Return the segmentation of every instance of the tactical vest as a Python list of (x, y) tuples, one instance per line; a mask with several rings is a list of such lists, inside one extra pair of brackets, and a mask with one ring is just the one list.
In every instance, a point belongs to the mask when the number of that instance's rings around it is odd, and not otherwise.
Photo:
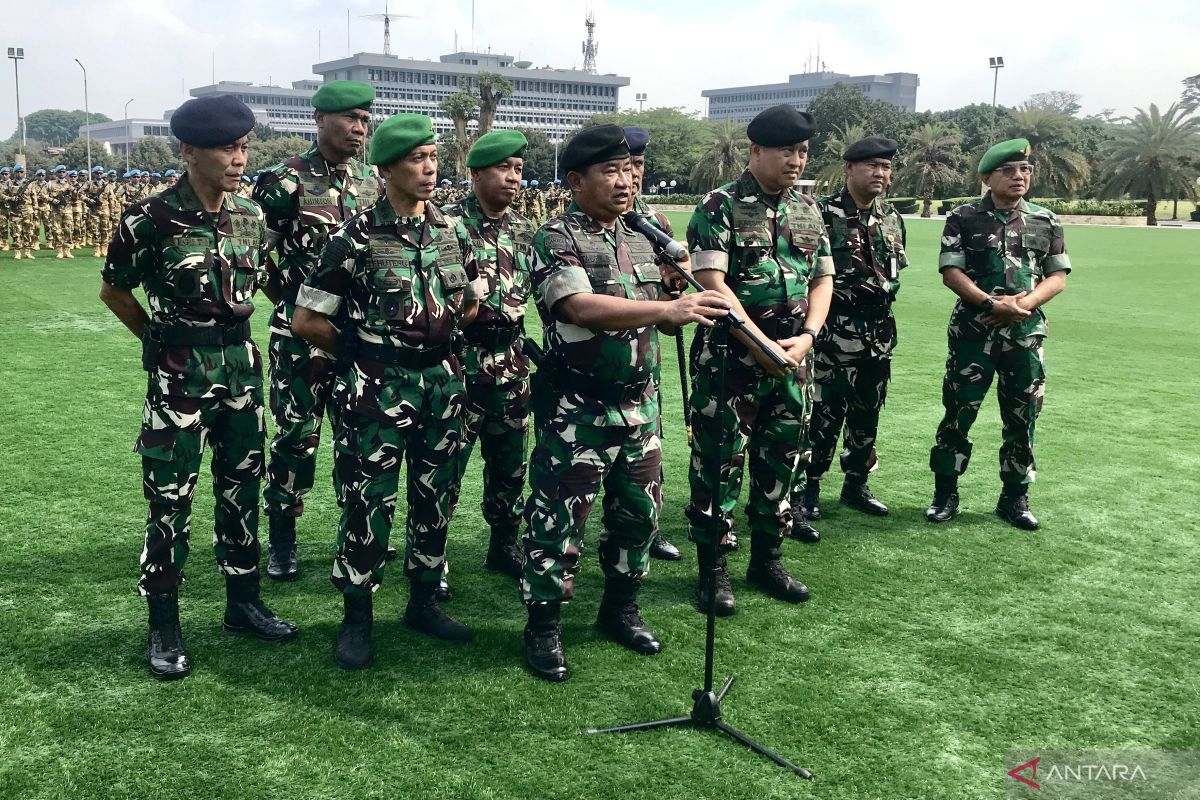
[[(728, 266), (734, 292), (756, 324), (770, 337), (776, 340), (796, 335), (802, 325), (808, 309), (808, 286), (814, 272), (822, 232), (820, 214), (806, 214), (796, 205), (803, 200), (787, 201), (776, 218), (778, 242), (787, 242), (799, 257), (797, 266), (778, 257), (777, 244), (771, 235), (766, 208), (761, 202), (748, 203), (735, 196), (731, 206), (731, 237), (735, 246)], [(776, 309), (787, 309), (785, 314), (766, 316), (762, 313), (763, 299)]]
[[(260, 243), (260, 228), (254, 216), (242, 209), (229, 210), (232, 235), (220, 237), (221, 245), (217, 244), (218, 234), (214, 228), (193, 228), (181, 234), (166, 237), (160, 241), (159, 256), (164, 275), (163, 294), (179, 305), (226, 302), (231, 305), (248, 305), (257, 289), (256, 252)], [(221, 262), (227, 260), (230, 267), (230, 294), (226, 298), (223, 287), (224, 281)]]
[[(340, 195), (333, 189), (331, 175), (318, 175), (314, 173), (310, 161), (302, 156), (295, 156), (284, 161), (285, 166), (296, 172), (298, 185), (298, 224), (311, 231), (311, 251), (318, 254), (334, 229), (345, 220), (342, 210), (344, 203), (339, 206)], [(379, 195), (377, 179), (371, 175), (359, 179), (348, 170), (344, 181), (341, 196), (348, 196), (354, 186), (356, 201), (355, 209), (361, 210), (375, 203)]]
[(633, 278), (628, 278), (621, 272), (615, 252), (609, 247), (604, 234), (594, 237), (589, 236), (581, 229), (569, 226), (568, 230), (594, 293), (636, 300), (653, 300), (657, 298), (657, 288), (659, 281), (659, 272), (654, 260), (654, 252), (649, 240), (639, 234), (623, 232), (621, 238), (628, 248), (633, 268)]
[(438, 227), (439, 235), (432, 244), (418, 251), (416, 262), (407, 254), (415, 248), (390, 232), (381, 230), (368, 233), (370, 254), (365, 261), (366, 282), (370, 295), (365, 311), (368, 323), (402, 328), (420, 324), (414, 315), (415, 303), (414, 291), (423, 291), (426, 284), (434, 279), (439, 282), (442, 294), (456, 318), (461, 318), (464, 303), (463, 297), (469, 278), (462, 263), (463, 256), (452, 226)]

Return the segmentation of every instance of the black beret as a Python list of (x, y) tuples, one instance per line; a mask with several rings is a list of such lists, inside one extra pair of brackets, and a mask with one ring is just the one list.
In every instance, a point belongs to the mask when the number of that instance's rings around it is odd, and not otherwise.
[(644, 155), (650, 137), (649, 133), (645, 128), (638, 126), (627, 126), (623, 128), (624, 135), (630, 151), (631, 156)]
[(580, 171), (594, 164), (630, 157), (630, 150), (621, 127), (616, 125), (600, 125), (582, 130), (567, 143), (560, 158), (560, 166), (563, 172)]
[(780, 104), (760, 112), (750, 123), (747, 129), (747, 136), (752, 143), (770, 147), (788, 147), (810, 139), (814, 132), (814, 119), (811, 114), (799, 111), (787, 104)]
[(215, 147), (227, 145), (246, 135), (255, 126), (255, 117), (252, 110), (233, 95), (212, 95), (188, 100), (172, 114), (170, 121), (171, 131), (179, 141), (197, 147)]
[(857, 162), (875, 158), (884, 158), (889, 159), (893, 158), (898, 148), (897, 143), (893, 140), (882, 137), (873, 136), (858, 140), (844, 150), (842, 156), (843, 160), (850, 162)]

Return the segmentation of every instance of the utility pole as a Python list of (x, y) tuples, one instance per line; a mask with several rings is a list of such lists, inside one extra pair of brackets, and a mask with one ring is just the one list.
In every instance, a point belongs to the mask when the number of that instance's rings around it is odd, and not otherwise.
[(88, 91), (87, 70), (79, 59), (75, 60), (83, 72), (84, 80), (85, 106), (85, 127), (89, 178), (91, 172), (92, 164), (91, 143), (90, 126), (91, 122), (90, 117), (90, 110), (88, 98)]

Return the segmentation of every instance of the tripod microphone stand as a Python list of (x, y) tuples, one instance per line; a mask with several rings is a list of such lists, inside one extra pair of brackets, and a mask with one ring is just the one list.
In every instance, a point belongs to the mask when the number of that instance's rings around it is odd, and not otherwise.
[[(585, 734), (618, 733), (682, 726), (717, 729), (754, 751), (805, 779), (811, 780), (814, 776), (808, 770), (792, 763), (722, 720), (721, 702), (734, 683), (735, 676), (728, 677), (718, 692), (714, 690), (715, 590), (719, 535), (715, 529), (718, 509), (718, 491), (721, 467), (719, 456), (724, 437), (723, 428), (718, 425), (718, 444), (711, 462), (703, 466), (710, 470), (712, 493), (712, 514), (714, 529), (707, 545), (709, 562), (712, 566), (707, 575), (707, 596), (704, 677), (703, 687), (692, 691), (693, 706), (689, 715), (603, 728), (586, 727), (581, 730)], [(716, 358), (714, 391), (717, 398), (723, 397), (728, 346), (728, 333), (731, 326), (739, 330), (780, 367), (786, 367), (786, 362), (746, 326), (744, 321), (732, 310), (729, 315), (715, 320), (710, 339), (710, 345)], [(679, 267), (667, 248), (664, 239), (678, 247), (677, 243), (650, 225), (644, 218), (631, 212), (623, 217), (629, 226), (647, 236), (654, 244), (660, 263), (670, 264), (697, 291), (705, 290), (691, 275)]]

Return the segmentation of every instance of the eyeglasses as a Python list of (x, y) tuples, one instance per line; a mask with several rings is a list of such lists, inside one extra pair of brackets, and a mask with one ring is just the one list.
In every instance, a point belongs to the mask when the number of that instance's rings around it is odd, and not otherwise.
[(1001, 173), (1006, 177), (1011, 177), (1018, 173), (1022, 175), (1032, 175), (1034, 169), (1034, 165), (1029, 163), (1009, 163), (998, 166), (995, 170)]

